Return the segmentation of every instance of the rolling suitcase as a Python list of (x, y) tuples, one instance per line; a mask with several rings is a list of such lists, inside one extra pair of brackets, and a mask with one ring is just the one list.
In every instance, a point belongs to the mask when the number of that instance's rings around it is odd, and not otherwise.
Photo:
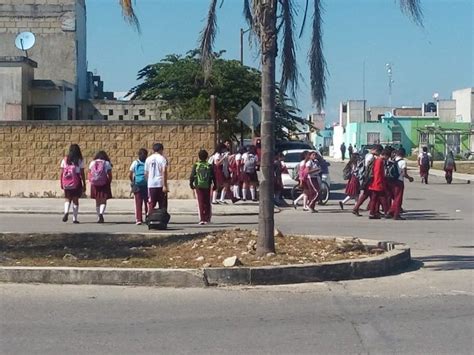
[(146, 219), (146, 223), (147, 223), (149, 229), (164, 230), (166, 230), (168, 224), (170, 220), (170, 216), (166, 209), (153, 209), (149, 214)]

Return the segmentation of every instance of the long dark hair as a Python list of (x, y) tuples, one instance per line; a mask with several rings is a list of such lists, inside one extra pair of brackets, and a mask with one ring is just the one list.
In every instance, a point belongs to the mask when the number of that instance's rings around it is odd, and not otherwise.
[(349, 161), (346, 165), (345, 169), (349, 169), (349, 166), (351, 169), (353, 165), (357, 165), (358, 160), (359, 158), (359, 154), (355, 153), (353, 153)]
[(69, 152), (67, 156), (67, 164), (73, 164), (77, 166), (79, 166), (81, 160), (82, 162), (83, 158), (80, 148), (78, 144), (71, 144), (69, 148)]
[(94, 158), (94, 160), (102, 160), (110, 162), (110, 160), (106, 152), (101, 150), (102, 151), (97, 152)]

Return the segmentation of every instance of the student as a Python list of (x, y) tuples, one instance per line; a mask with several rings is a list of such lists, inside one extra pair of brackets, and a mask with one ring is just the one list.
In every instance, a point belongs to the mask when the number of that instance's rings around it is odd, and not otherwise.
[(298, 178), (299, 186), (302, 192), (293, 202), (293, 208), (297, 209), (298, 202), (303, 198), (303, 210), (306, 211), (308, 210), (307, 203), (308, 198), (307, 193), (307, 171), (306, 164), (309, 158), (309, 151), (303, 151), (300, 155), (300, 161), (298, 165)]
[(427, 152), (429, 151), (427, 147), (423, 147), (422, 149), (422, 153), (419, 154), (418, 159), (418, 163), (421, 180), (422, 183), (428, 184), (428, 177), (430, 168), (432, 164), (431, 159), (431, 154)]
[(400, 149), (395, 152), (395, 162), (397, 165), (399, 172), (399, 176), (397, 180), (393, 182), (393, 201), (390, 208), (388, 212), (388, 216), (396, 220), (403, 220), (406, 219), (400, 216), (402, 208), (404, 189), (404, 179), (407, 179), (411, 182), (413, 182), (413, 177), (409, 176), (407, 168), (407, 164), (404, 158), (404, 150)]
[(346, 197), (341, 201), (338, 202), (342, 211), (346, 203), (352, 198), (357, 201), (360, 191), (360, 187), (359, 180), (356, 175), (358, 162), (359, 160), (359, 155), (356, 153), (352, 153), (350, 160), (344, 169), (348, 173), (349, 177), (345, 190)]
[(99, 151), (95, 156), (93, 161), (89, 165), (89, 181), (91, 184), (91, 198), (96, 200), (96, 210), (98, 218), (98, 223), (104, 223), (104, 218), (103, 216), (105, 212), (107, 200), (112, 198), (111, 186), (112, 178), (112, 165), (106, 151)]
[(375, 157), (373, 165), (373, 175), (372, 180), (368, 186), (370, 193), (371, 200), (370, 207), (369, 219), (379, 219), (381, 218), (379, 210), (382, 204), (384, 211), (388, 211), (388, 208), (386, 208), (385, 191), (385, 184), (384, 161), (384, 157), (388, 155), (388, 151), (381, 151), (379, 147), (375, 150)]
[(365, 170), (364, 172), (364, 176), (359, 176), (359, 182), (361, 190), (362, 190), (352, 211), (353, 214), (359, 217), (361, 216), (359, 210), (361, 206), (370, 196), (370, 192), (367, 186), (371, 183), (372, 175), (373, 161), (377, 150), (381, 151), (382, 147), (379, 145), (374, 145), (370, 150), (364, 157), (364, 166)]
[(257, 168), (258, 164), (258, 160), (257, 151), (255, 146), (250, 146), (247, 152), (242, 155), (242, 168), (243, 184), (242, 195), (243, 201), (246, 201), (247, 195), (247, 191), (250, 190), (252, 201), (257, 201), (256, 194), (256, 187), (258, 184)]
[(145, 215), (149, 214), (148, 213), (148, 191), (147, 182), (145, 178), (145, 162), (148, 155), (148, 151), (142, 147), (138, 152), (138, 159), (134, 160), (131, 165), (129, 171), (130, 171), (129, 176), (131, 182), (132, 190), (134, 195), (135, 209), (135, 220), (137, 225), (141, 225), (143, 222), (142, 211), (142, 207), (144, 207)]
[(233, 197), (232, 201), (235, 202), (241, 199), (240, 189), (242, 182), (242, 156), (245, 152), (245, 148), (240, 148), (235, 155), (229, 157), (229, 169), (231, 173), (231, 182)]
[(193, 166), (189, 181), (191, 189), (194, 189), (197, 201), (199, 217), (199, 225), (204, 225), (210, 222), (212, 214), (210, 195), (211, 197), (211, 185), (214, 191), (217, 186), (213, 168), (211, 164), (208, 161), (208, 152), (205, 150), (200, 150), (198, 154), (199, 162), (195, 163)]
[(71, 144), (69, 148), (69, 154), (60, 162), (60, 183), (65, 195), (64, 213), (62, 221), (67, 223), (70, 206), (72, 201), (73, 217), (73, 223), (78, 224), (79, 199), (86, 190), (84, 167), (82, 154), (80, 148), (77, 144)]
[(160, 210), (166, 208), (166, 195), (168, 192), (168, 164), (167, 160), (163, 155), (164, 148), (162, 143), (155, 143), (153, 146), (153, 154), (148, 157), (145, 161), (145, 178), (147, 182), (148, 190), (148, 214), (156, 207), (157, 203)]
[(274, 201), (276, 205), (280, 205), (284, 204), (282, 197), (283, 190), (284, 186), (283, 185), (282, 174), (287, 171), (286, 165), (283, 161), (283, 155), (281, 152), (275, 154), (273, 166), (274, 170)]
[[(208, 162), (212, 165), (217, 184), (217, 188), (212, 192), (212, 204), (225, 203), (225, 197), (230, 185), (230, 176), (228, 159), (229, 153), (227, 148), (224, 143), (220, 143), (217, 147), (213, 155), (210, 157)], [(217, 200), (218, 190), (222, 191), (221, 193), (219, 201)]]
[(452, 150), (450, 151), (447, 156), (445, 160), (444, 165), (445, 177), (448, 184), (451, 184), (452, 182), (453, 170), (456, 171), (456, 165)]
[(307, 177), (306, 181), (307, 181), (306, 187), (307, 187), (306, 193), (308, 197), (308, 208), (311, 213), (319, 212), (315, 208), (318, 199), (319, 193), (319, 178), (320, 168), (318, 162), (316, 158), (317, 153), (313, 151), (309, 155), (309, 159), (306, 163), (307, 173)]

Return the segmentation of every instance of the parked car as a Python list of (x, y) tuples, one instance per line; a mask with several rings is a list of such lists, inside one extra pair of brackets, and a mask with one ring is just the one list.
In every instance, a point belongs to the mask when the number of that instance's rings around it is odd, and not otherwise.
[(278, 140), (275, 144), (275, 148), (276, 152), (280, 152), (298, 150), (315, 150), (315, 147), (311, 143), (306, 141), (292, 140)]

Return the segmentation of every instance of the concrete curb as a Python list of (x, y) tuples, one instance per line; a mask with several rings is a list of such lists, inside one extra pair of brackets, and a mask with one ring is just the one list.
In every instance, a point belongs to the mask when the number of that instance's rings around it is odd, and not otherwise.
[(314, 264), (258, 267), (213, 268), (195, 269), (114, 268), (68, 267), (0, 267), (0, 282), (23, 283), (79, 284), (151, 286), (170, 287), (194, 287), (244, 285), (272, 285), (311, 282), (335, 281), (385, 276), (407, 267), (411, 261), (410, 248), (406, 245), (388, 242), (369, 240), (360, 240), (365, 244), (379, 247), (388, 251), (382, 255), (367, 258), (346, 260)]
[[(40, 215), (63, 215), (62, 211), (41, 211), (19, 210), (1, 210), (0, 214), (17, 214)], [(237, 211), (233, 212), (212, 212), (213, 216), (254, 216), (259, 214), (259, 211), (251, 212), (240, 212)], [(197, 212), (186, 211), (182, 212), (174, 211), (169, 211), (171, 216), (196, 216)], [(133, 216), (135, 212), (131, 211), (107, 211), (106, 214), (109, 215), (124, 215)], [(96, 215), (96, 212), (88, 211), (82, 212), (81, 210), (80, 215)], [(280, 208), (279, 210), (275, 209), (275, 213), (281, 212)]]

